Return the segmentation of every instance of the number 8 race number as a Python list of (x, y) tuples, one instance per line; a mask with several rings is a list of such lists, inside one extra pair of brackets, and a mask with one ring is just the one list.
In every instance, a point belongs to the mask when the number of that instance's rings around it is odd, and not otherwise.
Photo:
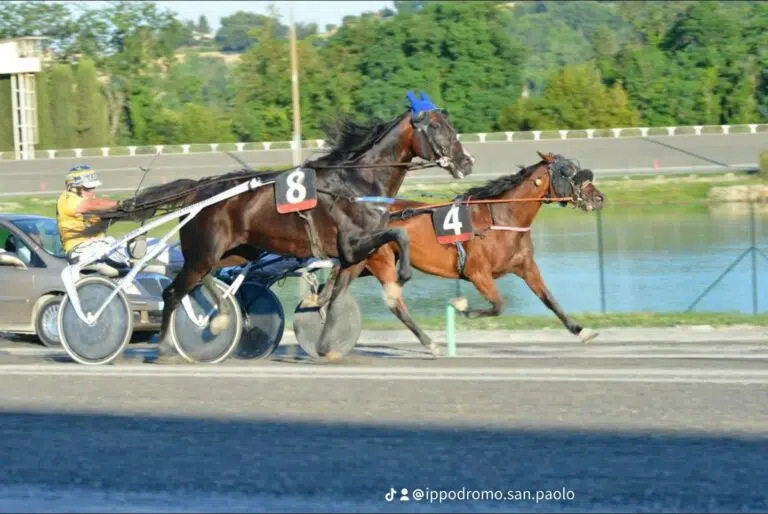
[(456, 204), (436, 209), (433, 215), (433, 222), (437, 238), (440, 244), (448, 244), (466, 241), (472, 238), (473, 234), (473, 228), (471, 218), (471, 214), (468, 206), (461, 204)]
[(290, 172), (281, 174), (277, 178), (275, 184), (275, 195), (277, 211), (281, 214), (311, 209), (317, 205), (316, 177), (314, 169), (306, 169), (300, 168)]

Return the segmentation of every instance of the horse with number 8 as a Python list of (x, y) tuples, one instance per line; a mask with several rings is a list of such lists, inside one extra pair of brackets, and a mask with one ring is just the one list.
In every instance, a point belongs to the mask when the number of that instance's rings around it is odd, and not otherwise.
[[(180, 208), (202, 201), (237, 185), (252, 180), (261, 181), (252, 190), (206, 207), (180, 230), (180, 241), (185, 265), (163, 293), (164, 302), (159, 348), (161, 361), (174, 356), (173, 346), (168, 337), (169, 318), (185, 296), (201, 282), (212, 293), (219, 308), (225, 303), (210, 274), (214, 269), (254, 260), (266, 252), (301, 258), (338, 258), (324, 289), (314, 301), (332, 314), (335, 300), (347, 291), (350, 283), (364, 268), (366, 258), (383, 244), (394, 243), (405, 258), (399, 267), (397, 280), (400, 287), (410, 279), (412, 272), (409, 262), (409, 240), (405, 230), (388, 227), (389, 213), (387, 202), (395, 197), (408, 171), (431, 166), (442, 166), (457, 180), (470, 174), (474, 160), (463, 148), (445, 112), (434, 105), (424, 92), (419, 97), (408, 91), (409, 109), (388, 123), (377, 119), (365, 126), (343, 118), (334, 134), (329, 134), (330, 152), (288, 172), (268, 172), (242, 171), (199, 180), (183, 179), (148, 188), (111, 215), (118, 218), (147, 219), (159, 211)], [(329, 360), (338, 359), (325, 334), (333, 322), (333, 315), (329, 314), (319, 339), (317, 354)], [(211, 332), (224, 330), (230, 320), (220, 308), (210, 324)], [(413, 163), (414, 157), (427, 162)], [(274, 187), (261, 187), (272, 182)]]
[[(510, 273), (520, 276), (533, 292), (561, 321), (568, 331), (587, 342), (597, 336), (597, 332), (583, 328), (569, 319), (547, 288), (534, 259), (530, 227), (543, 204), (556, 202), (563, 206), (569, 204), (588, 212), (603, 208), (604, 195), (594, 186), (592, 170), (580, 169), (575, 162), (558, 155), (538, 153), (542, 161), (513, 174), (489, 181), (486, 185), (469, 189), (448, 205), (437, 206), (419, 202), (399, 201), (392, 206), (393, 213), (390, 227), (405, 229), (411, 242), (411, 263), (416, 269), (432, 275), (469, 281), (493, 306), (489, 309), (469, 309), (465, 298), (454, 298), (453, 303), (458, 312), (470, 319), (500, 315), (503, 309), (503, 301), (494, 280)], [(395, 279), (395, 264), (406, 257), (390, 244), (378, 249), (366, 262), (366, 269), (360, 276), (375, 276), (386, 290)], [(402, 296), (393, 297), (388, 294), (387, 302), (391, 310), (436, 357), (440, 354), (438, 347), (411, 317)]]

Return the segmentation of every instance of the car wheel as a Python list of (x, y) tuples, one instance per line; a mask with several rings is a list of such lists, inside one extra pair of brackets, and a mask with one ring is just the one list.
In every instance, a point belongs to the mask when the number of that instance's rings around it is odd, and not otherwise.
[(40, 303), (35, 321), (35, 330), (37, 336), (46, 347), (60, 347), (61, 343), (58, 332), (57, 322), (59, 307), (62, 300), (62, 296), (49, 296)]

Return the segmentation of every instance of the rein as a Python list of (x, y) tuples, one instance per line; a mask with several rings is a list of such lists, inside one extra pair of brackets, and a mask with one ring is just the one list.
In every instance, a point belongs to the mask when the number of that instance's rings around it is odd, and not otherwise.
[(421, 212), (428, 212), (437, 208), (447, 206), (459, 204), (484, 204), (507, 203), (533, 201), (572, 201), (572, 197), (543, 197), (539, 198), (525, 198), (503, 199), (465, 200), (435, 204), (430, 204), (419, 207), (408, 207), (397, 211), (393, 211), (389, 214), (394, 217), (399, 214), (406, 213), (410, 216), (418, 214)]

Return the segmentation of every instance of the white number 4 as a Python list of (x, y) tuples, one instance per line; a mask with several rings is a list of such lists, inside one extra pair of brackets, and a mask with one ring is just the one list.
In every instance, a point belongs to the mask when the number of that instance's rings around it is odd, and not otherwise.
[(303, 183), (305, 176), (304, 172), (300, 169), (292, 172), (285, 178), (288, 186), (286, 193), (287, 200), (293, 204), (301, 202), (306, 199), (307, 191)]
[(453, 230), (455, 235), (459, 235), (463, 226), (459, 218), (459, 206), (454, 204), (449, 210), (444, 220), (443, 227), (444, 231)]

